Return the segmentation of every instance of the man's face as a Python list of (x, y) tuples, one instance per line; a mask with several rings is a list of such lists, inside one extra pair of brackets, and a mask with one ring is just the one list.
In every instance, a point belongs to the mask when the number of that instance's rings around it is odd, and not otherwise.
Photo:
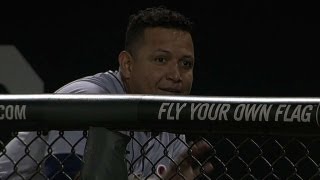
[(127, 86), (128, 93), (137, 94), (148, 94), (171, 95), (186, 95), (190, 93), (192, 85), (193, 79), (194, 53), (193, 43), (191, 35), (187, 32), (174, 29), (160, 28), (147, 28), (144, 34), (144, 38), (135, 53), (131, 66), (130, 76), (126, 84)]

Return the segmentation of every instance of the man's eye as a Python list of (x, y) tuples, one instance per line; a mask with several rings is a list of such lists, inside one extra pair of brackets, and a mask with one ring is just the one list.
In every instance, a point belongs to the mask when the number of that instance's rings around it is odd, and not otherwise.
[(166, 59), (163, 57), (157, 57), (159, 58), (155, 58), (154, 61), (158, 63), (162, 63), (166, 62)]
[(181, 63), (182, 66), (188, 68), (192, 68), (193, 66), (193, 62), (189, 60), (182, 60)]

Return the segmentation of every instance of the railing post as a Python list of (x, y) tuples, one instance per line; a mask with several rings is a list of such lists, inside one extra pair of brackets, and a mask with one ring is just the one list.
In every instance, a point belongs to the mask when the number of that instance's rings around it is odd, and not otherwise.
[(131, 138), (125, 135), (118, 132), (114, 132), (102, 127), (90, 127), (85, 152), (84, 159), (84, 163), (81, 174), (81, 180), (104, 180), (108, 179), (123, 180), (128, 179), (128, 175), (127, 168), (125, 160), (126, 147)]

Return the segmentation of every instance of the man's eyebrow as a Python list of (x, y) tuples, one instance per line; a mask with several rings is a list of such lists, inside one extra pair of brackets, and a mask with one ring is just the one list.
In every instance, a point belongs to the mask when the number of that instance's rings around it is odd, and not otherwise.
[[(169, 51), (164, 49), (158, 48), (160, 49), (157, 49), (153, 52), (157, 53), (155, 52), (161, 52), (171, 54), (173, 54)], [(185, 58), (194, 59), (196, 58), (192, 55), (185, 55), (181, 58)]]
[(185, 55), (181, 58), (185, 58), (194, 60), (196, 58), (194, 56), (190, 55)]
[(163, 49), (159, 48), (161, 49), (157, 49), (153, 52), (162, 52), (171, 54), (171, 52), (167, 50)]

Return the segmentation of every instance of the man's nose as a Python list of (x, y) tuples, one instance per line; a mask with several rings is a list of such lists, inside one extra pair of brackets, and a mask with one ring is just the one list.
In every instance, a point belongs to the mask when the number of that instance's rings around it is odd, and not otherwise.
[(174, 64), (176, 65), (169, 65), (167, 73), (167, 79), (170, 80), (171, 80), (175, 82), (179, 82), (183, 79), (181, 79), (181, 75), (180, 70), (178, 64)]

